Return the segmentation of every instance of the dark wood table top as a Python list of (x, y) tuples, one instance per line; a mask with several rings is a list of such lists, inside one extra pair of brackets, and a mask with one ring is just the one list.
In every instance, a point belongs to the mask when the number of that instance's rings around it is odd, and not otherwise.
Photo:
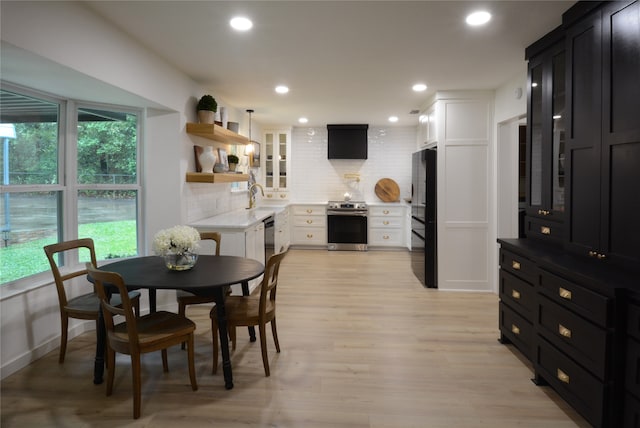
[(232, 285), (251, 280), (264, 273), (264, 265), (256, 260), (235, 256), (223, 256), (201, 255), (193, 268), (185, 271), (172, 271), (167, 268), (163, 258), (158, 256), (147, 256), (128, 259), (100, 266), (101, 270), (116, 272), (122, 276), (126, 285), (131, 288), (160, 289), (180, 289), (189, 291), (199, 295), (210, 295), (214, 288)]

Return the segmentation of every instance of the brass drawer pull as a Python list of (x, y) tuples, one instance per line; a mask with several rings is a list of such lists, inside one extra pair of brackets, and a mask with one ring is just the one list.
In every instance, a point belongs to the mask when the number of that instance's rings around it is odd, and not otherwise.
[(521, 295), (521, 293), (520, 292), (516, 290), (512, 290), (512, 294), (511, 292), (513, 298), (516, 299), (520, 299)]
[(514, 260), (513, 262), (512, 260), (512, 268), (515, 270), (520, 270), (521, 268), (521, 264), (518, 262)]
[(572, 334), (571, 330), (565, 327), (561, 324), (558, 324), (558, 333), (562, 336), (567, 338), (571, 338)]
[(282, 194), (281, 193), (280, 198), (281, 198), (285, 199), (287, 196), (288, 195)]
[(313, 211), (312, 209), (307, 209), (306, 212), (310, 214), (314, 212)]
[(386, 240), (390, 239), (390, 236), (389, 235), (385, 235), (384, 234), (383, 239)]
[(389, 210), (383, 210), (383, 214), (387, 215), (388, 214), (390, 213)]
[(305, 236), (309, 239), (313, 238), (313, 234), (308, 234)]
[(551, 234), (551, 230), (550, 227), (544, 226), (543, 225), (540, 229), (540, 232), (545, 235), (549, 235)]
[(557, 372), (557, 378), (561, 381), (568, 384), (570, 383), (570, 379), (569, 375), (568, 375), (560, 369), (558, 367)]
[(520, 333), (520, 328), (514, 324), (511, 325), (511, 330), (513, 334), (519, 335)]
[(564, 299), (571, 300), (572, 298), (572, 292), (569, 290), (560, 287), (558, 291), (560, 297)]
[(312, 224), (313, 222), (313, 220), (306, 220), (307, 225), (308, 224)]
[(271, 194), (267, 194), (266, 196), (267, 198), (271, 198), (274, 196)]
[(389, 225), (389, 221), (383, 221), (383, 225)]

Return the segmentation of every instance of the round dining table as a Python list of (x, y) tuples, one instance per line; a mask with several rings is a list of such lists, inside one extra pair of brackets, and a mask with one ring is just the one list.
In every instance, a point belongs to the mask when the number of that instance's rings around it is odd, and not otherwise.
[[(155, 291), (160, 290), (184, 290), (200, 296), (213, 297), (216, 303), (223, 371), (226, 389), (233, 389), (233, 381), (228, 342), (226, 314), (224, 304), (227, 287), (236, 284), (242, 284), (243, 294), (249, 293), (248, 281), (258, 277), (264, 273), (264, 265), (258, 261), (238, 256), (222, 256), (200, 255), (194, 267), (188, 270), (180, 271), (169, 270), (166, 266), (163, 258), (158, 256), (150, 256), (131, 258), (100, 266), (100, 270), (115, 272), (121, 275), (127, 288), (131, 290), (140, 289), (148, 289), (150, 293), (150, 310), (155, 312)], [(106, 333), (101, 311), (98, 322), (97, 335), (96, 360), (94, 368), (94, 383), (98, 384), (103, 382)], [(251, 340), (255, 340), (254, 334)]]

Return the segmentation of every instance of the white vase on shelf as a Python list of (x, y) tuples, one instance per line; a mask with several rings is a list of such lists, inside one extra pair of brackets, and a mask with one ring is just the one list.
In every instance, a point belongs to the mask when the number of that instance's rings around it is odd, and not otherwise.
[(212, 146), (204, 146), (198, 159), (201, 166), (202, 172), (207, 173), (213, 173), (213, 168), (216, 162), (216, 156)]

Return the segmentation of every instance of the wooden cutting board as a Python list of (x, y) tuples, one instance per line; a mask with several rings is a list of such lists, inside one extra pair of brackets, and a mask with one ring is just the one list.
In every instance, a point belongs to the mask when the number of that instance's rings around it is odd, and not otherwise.
[(393, 179), (387, 178), (382, 178), (376, 183), (375, 188), (375, 194), (384, 202), (398, 202), (400, 197), (400, 190), (398, 185)]

